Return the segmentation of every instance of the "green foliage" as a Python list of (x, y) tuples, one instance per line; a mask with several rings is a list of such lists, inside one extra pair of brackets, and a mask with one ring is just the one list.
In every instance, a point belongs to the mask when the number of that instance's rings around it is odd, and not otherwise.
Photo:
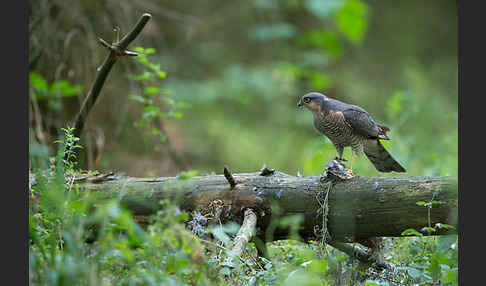
[(78, 85), (73, 85), (68, 82), (64, 80), (56, 81), (51, 84), (49, 84), (43, 76), (35, 72), (30, 72), (29, 77), (30, 97), (36, 100), (47, 103), (50, 109), (56, 110), (60, 110), (62, 107), (62, 99), (72, 97), (78, 95), (82, 90), (82, 86)]
[[(237, 2), (227, 6), (225, 1), (217, 1), (212, 5), (191, 1), (177, 1), (153, 11), (153, 24), (141, 39), (155, 48), (135, 48), (140, 55), (119, 63), (114, 69), (130, 75), (130, 81), (113, 71), (103, 90), (106, 94), (99, 103), (96, 124), (104, 131), (109, 145), (101, 164), (135, 175), (175, 172), (170, 164), (156, 159), (156, 170), (149, 170), (154, 149), (166, 138), (165, 128), (157, 123), (175, 119), (170, 126), (191, 169), (177, 175), (182, 180), (229, 165), (233, 172), (255, 171), (264, 164), (290, 174), (315, 175), (322, 173), (326, 164), (336, 153), (331, 143), (313, 130), (311, 113), (296, 109), (297, 99), (307, 91), (319, 91), (337, 99), (365, 107), (377, 122), (391, 127), (390, 140), (382, 143), (409, 170), (405, 175), (457, 175), (458, 147), (457, 80), (456, 9), (456, 1), (442, 1), (440, 10), (435, 2), (406, 2), (347, 0), (320, 1), (316, 0), (255, 0)], [(32, 285), (292, 285), (357, 285), (358, 264), (339, 251), (319, 243), (305, 244), (292, 240), (269, 243), (269, 260), (257, 257), (254, 243), (249, 244), (242, 261), (229, 264), (227, 249), (238, 228), (234, 225), (217, 225), (206, 232), (215, 239), (211, 242), (197, 239), (183, 225), (191, 216), (165, 203), (163, 211), (152, 217), (150, 227), (142, 227), (118, 200), (110, 200), (77, 189), (73, 182), (79, 172), (74, 156), (72, 165), (62, 160), (79, 143), (66, 129), (56, 158), (46, 159), (54, 153), (35, 139), (43, 131), (60, 130), (80, 105), (75, 97), (83, 88), (72, 83), (87, 83), (107, 53), (88, 38), (103, 33), (107, 22), (127, 25), (149, 6), (147, 1), (115, 2), (100, 7), (95, 0), (74, 1), (67, 10), (62, 0), (29, 2), (31, 72), (29, 76), (32, 125), (30, 129), (29, 161), (37, 180), (29, 192), (29, 279)], [(453, 226), (437, 223), (402, 232), (408, 237), (385, 239), (391, 245), (383, 254), (403, 272), (402, 284), (435, 285), (458, 285), (457, 236), (427, 237), (425, 233)], [(355, 160), (353, 170), (363, 176), (397, 176), (378, 173), (364, 156)], [(296, 239), (301, 216), (292, 216), (275, 220), (274, 225), (289, 227)], [(139, 165), (133, 167), (133, 150), (141, 146), (141, 133), (157, 140), (146, 144), (145, 154), (136, 154)], [(369, 276), (363, 285), (389, 285), (385, 281)], [(437, 201), (418, 202), (417, 207), (433, 208)], [(348, 159), (351, 154), (348, 148), (343, 155)], [(171, 70), (169, 78), (164, 69)]]
[[(447, 285), (458, 285), (458, 256), (457, 235), (443, 235), (438, 237), (425, 237), (422, 233), (431, 233), (435, 232), (439, 229), (451, 229), (455, 227), (437, 222), (432, 228), (430, 218), (430, 210), (436, 205), (442, 203), (433, 199), (428, 202), (420, 201), (415, 204), (428, 209), (428, 226), (423, 227), (420, 232), (414, 229), (403, 230), (402, 235), (408, 235), (415, 236), (409, 239), (401, 238), (397, 239), (398, 250), (396, 251), (395, 258), (404, 255), (400, 269), (406, 271), (410, 277), (410, 283), (417, 283), (420, 285), (429, 285), (441, 282)], [(408, 253), (402, 254), (403, 250)]]
[(206, 262), (204, 251), (200, 243), (185, 227), (183, 222), (188, 220), (188, 216), (169, 203), (163, 202), (162, 210), (152, 217), (150, 226), (144, 230), (129, 212), (123, 208), (119, 200), (102, 198), (99, 194), (82, 191), (72, 184), (71, 177), (65, 178), (62, 166), (58, 165), (54, 173), (36, 172), (37, 184), (32, 187), (31, 194), (32, 199), (29, 204), (29, 285), (185, 285), (189, 284), (204, 285), (216, 285), (220, 280), (212, 265)]
[(357, 0), (348, 0), (342, 8), (336, 15), (337, 24), (340, 32), (350, 41), (354, 43), (359, 42), (363, 39), (364, 34), (367, 30), (368, 18), (367, 20), (368, 12), (368, 6), (361, 1)]
[(60, 128), (64, 133), (64, 140), (56, 140), (55, 143), (59, 143), (63, 146), (62, 153), (64, 155), (62, 159), (64, 169), (66, 173), (72, 173), (77, 162), (76, 149), (82, 149), (82, 146), (76, 143), (81, 139), (73, 135), (74, 127), (67, 126), (66, 128)]
[(444, 285), (458, 285), (458, 254), (457, 235), (448, 235), (436, 237), (426, 237), (417, 232), (421, 236), (410, 238), (395, 238), (393, 244), (397, 247), (391, 255), (396, 262), (400, 261), (399, 270), (408, 273), (408, 283), (412, 283), (420, 285), (435, 285), (440, 282)]
[[(29, 72), (29, 102), (32, 104), (34, 112), (30, 116), (35, 122), (35, 127), (29, 126), (29, 160), (36, 167), (44, 163), (42, 158), (46, 156), (51, 152), (50, 147), (51, 142), (45, 142), (45, 139), (38, 143), (37, 136), (48, 137), (49, 131), (44, 129), (43, 123), (49, 122), (56, 131), (61, 129), (62, 133), (58, 135), (58, 133), (51, 134), (54, 138), (62, 136), (66, 137), (66, 144), (59, 144), (66, 149), (68, 157), (74, 155), (74, 149), (81, 148), (74, 143), (80, 139), (71, 136), (72, 130), (67, 130), (71, 127), (63, 128), (60, 127), (66, 123), (56, 119), (66, 112), (65, 108), (68, 100), (80, 94), (82, 90), (82, 85), (73, 85), (65, 80), (61, 80), (55, 81), (49, 84), (47, 80), (41, 75), (35, 72)], [(67, 168), (73, 168), (70, 164), (68, 159), (65, 163)], [(56, 143), (63, 143), (59, 139)]]
[[(310, 244), (298, 242), (298, 230), (304, 218), (299, 215), (280, 217), (278, 206), (273, 206), (271, 227), (287, 228), (295, 240), (279, 241), (267, 244), (269, 259), (258, 257), (254, 242), (249, 244), (241, 259), (234, 261), (229, 248), (238, 230), (238, 224), (212, 225), (197, 235), (209, 234), (214, 238), (214, 242), (195, 236), (186, 226), (189, 219), (199, 215), (185, 213), (165, 200), (161, 202), (161, 211), (150, 217), (148, 226), (142, 227), (132, 214), (124, 208), (119, 199), (108, 199), (95, 192), (82, 191), (72, 183), (77, 173), (66, 167), (61, 159), (72, 149), (65, 148), (58, 155), (53, 172), (44, 172), (39, 169), (35, 170), (37, 183), (30, 189), (29, 218), (29, 280), (31, 285), (207, 285), (317, 285), (354, 285), (365, 278), (360, 272), (357, 263), (333, 248), (316, 242)], [(446, 285), (457, 285), (458, 262), (457, 257), (457, 236), (426, 237), (411, 228), (404, 231), (402, 235), (417, 235), (417, 237), (392, 239), (394, 246), (386, 253), (406, 276), (401, 276), (402, 282), (429, 285), (440, 282)], [(77, 138), (71, 136), (73, 128), (68, 127), (63, 129), (66, 135), (62, 143), (72, 147), (76, 146)], [(431, 208), (441, 202), (432, 200), (428, 202), (417, 202), (417, 206)], [(196, 175), (197, 171), (188, 171), (179, 174), (178, 178), (184, 180)], [(367, 279), (364, 285), (384, 285), (384, 280)], [(444, 224), (435, 224), (438, 229), (452, 227)]]
[(45, 79), (39, 74), (35, 72), (30, 72), (29, 77), (29, 82), (31, 89), (31, 96), (35, 97), (39, 100), (51, 100), (74, 96), (80, 93), (83, 88), (79, 85), (72, 85), (67, 81), (64, 80), (56, 81), (49, 85)]
[(194, 170), (190, 170), (188, 171), (184, 171), (178, 174), (177, 179), (182, 180), (186, 180), (198, 175), (198, 171)]
[(166, 78), (166, 73), (160, 68), (160, 64), (155, 64), (148, 59), (148, 55), (155, 53), (155, 49), (151, 48), (136, 47), (134, 50), (138, 53), (137, 60), (143, 67), (142, 73), (135, 75), (131, 75), (130, 78), (138, 82), (141, 90), (144, 90), (139, 94), (133, 94), (129, 96), (130, 99), (141, 104), (143, 108), (143, 112), (139, 120), (135, 124), (147, 133), (158, 137), (161, 142), (166, 141), (162, 121), (163, 120), (182, 117), (181, 109), (185, 107), (184, 102), (177, 102), (173, 99), (166, 96), (171, 92), (166, 89), (164, 90), (160, 89), (160, 80)]

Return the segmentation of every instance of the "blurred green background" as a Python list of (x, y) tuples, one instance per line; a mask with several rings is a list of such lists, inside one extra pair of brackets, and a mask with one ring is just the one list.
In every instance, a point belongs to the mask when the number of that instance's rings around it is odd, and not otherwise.
[[(313, 130), (311, 112), (296, 108), (296, 102), (304, 94), (313, 90), (365, 108), (377, 122), (389, 126), (391, 141), (384, 142), (386, 147), (409, 171), (405, 175), (457, 175), (458, 133), (457, 1), (314, 0), (188, 1), (118, 1), (106, 0), (62, 1), (29, 0), (30, 85), (29, 106), (30, 164), (42, 164), (41, 156), (55, 154), (57, 146), (53, 143), (63, 133), (59, 130), (75, 117), (107, 52), (97, 41), (97, 36), (111, 42), (115, 25), (125, 34), (146, 11), (154, 16), (129, 48), (141, 52), (141, 57), (120, 59), (109, 76), (81, 137), (83, 148), (80, 168), (122, 172), (134, 176), (171, 176), (187, 170), (197, 170), (199, 174), (221, 173), (224, 164), (234, 172), (255, 172), (265, 165), (290, 174), (315, 175), (322, 173), (326, 163), (337, 154), (330, 141)], [(354, 171), (363, 176), (397, 175), (378, 173), (364, 156), (355, 161)], [(346, 150), (345, 157), (350, 157), (350, 150)]]

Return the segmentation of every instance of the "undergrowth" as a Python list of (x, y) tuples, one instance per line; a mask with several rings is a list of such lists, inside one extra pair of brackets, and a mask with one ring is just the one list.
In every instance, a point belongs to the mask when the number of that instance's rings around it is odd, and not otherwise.
[[(189, 223), (197, 221), (207, 223), (208, 218), (198, 213), (187, 214), (166, 201), (161, 201), (160, 211), (148, 219), (148, 223), (144, 224), (124, 207), (117, 198), (108, 198), (100, 194), (80, 189), (74, 181), (84, 173), (76, 169), (77, 138), (72, 136), (73, 128), (63, 128), (65, 135), (59, 142), (63, 147), (55, 158), (44, 158), (50, 162), (47, 168), (41, 168), (47, 164), (36, 165), (37, 160), (31, 162), (32, 177), (29, 186), (29, 285), (36, 285), (301, 285), (457, 285), (458, 262), (457, 257), (457, 236), (426, 237), (422, 236), (385, 239), (385, 257), (397, 266), (397, 272), (374, 272), (369, 269), (363, 269), (358, 263), (339, 251), (318, 241), (307, 244), (299, 242), (297, 233), (295, 239), (268, 243), (268, 258), (259, 257), (254, 243), (250, 242), (242, 258), (232, 262), (229, 251), (232, 239), (239, 227), (234, 224), (216, 224), (197, 229)], [(297, 230), (302, 217), (282, 217), (276, 223)]]

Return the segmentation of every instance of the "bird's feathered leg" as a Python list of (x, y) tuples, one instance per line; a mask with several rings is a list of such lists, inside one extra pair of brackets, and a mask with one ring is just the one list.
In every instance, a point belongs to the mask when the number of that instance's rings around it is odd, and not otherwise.
[(333, 143), (333, 144), (335, 147), (337, 151), (338, 155), (339, 156), (335, 159), (338, 159), (340, 161), (347, 161), (347, 160), (343, 158), (343, 155), (344, 147), (341, 146)]
[(350, 169), (352, 173), (352, 168), (355, 156), (355, 154), (352, 150), (351, 160), (350, 165)]
[(354, 160), (357, 155), (353, 150), (352, 152), (352, 156), (350, 166), (350, 172), (352, 176), (358, 176), (357, 174), (353, 172), (353, 166), (352, 168)]
[(351, 175), (353, 176), (357, 176), (357, 174), (353, 173), (353, 164), (356, 156), (358, 156), (363, 152), (359, 147), (355, 149), (352, 148), (351, 156), (350, 167), (348, 169)]

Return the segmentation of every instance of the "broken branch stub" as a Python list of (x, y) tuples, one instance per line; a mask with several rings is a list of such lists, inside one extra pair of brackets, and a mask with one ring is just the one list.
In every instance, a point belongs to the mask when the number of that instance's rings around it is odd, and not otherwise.
[(224, 175), (230, 185), (230, 186), (233, 190), (237, 183), (234, 178), (233, 176), (227, 167), (225, 166), (223, 170)]

